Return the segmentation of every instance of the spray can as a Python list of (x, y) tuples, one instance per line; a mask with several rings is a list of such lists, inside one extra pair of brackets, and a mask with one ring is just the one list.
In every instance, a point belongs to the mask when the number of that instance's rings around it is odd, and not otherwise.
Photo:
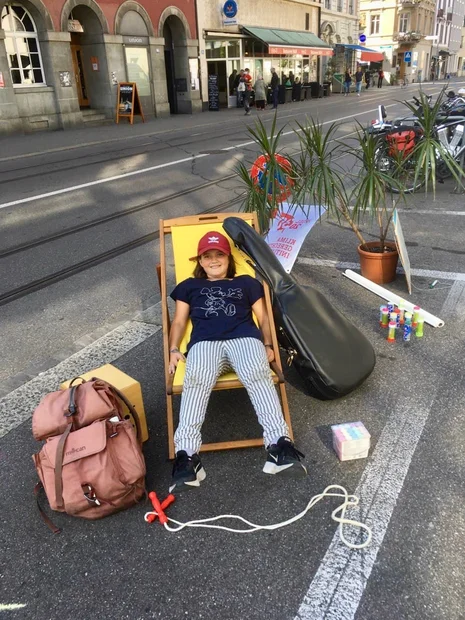
[(392, 343), (395, 342), (396, 330), (396, 324), (395, 320), (389, 322), (389, 329), (388, 334), (387, 341)]
[(394, 312), (396, 315), (396, 324), (397, 328), (400, 328), (401, 323), (400, 322), (400, 312), (399, 308), (396, 308), (394, 311)]
[(417, 325), (415, 335), (416, 333), (416, 337), (420, 338), (424, 336), (424, 317), (420, 314), (417, 320)]
[(413, 311), (412, 327), (416, 327), (418, 322), (418, 317), (421, 310), (422, 309), (418, 306), (414, 306)]
[(399, 302), (398, 308), (400, 315), (400, 325), (404, 325), (404, 321), (405, 321), (404, 317), (405, 313), (405, 304), (404, 300), (401, 299)]
[(392, 302), (388, 302), (386, 305), (388, 309), (389, 313), (393, 312), (395, 307), (395, 304)]
[(388, 328), (389, 318), (389, 313), (387, 307), (383, 306), (381, 310), (380, 317), (380, 323), (381, 327), (386, 328)]
[(404, 316), (405, 318), (405, 324), (412, 325), (412, 314), (408, 312), (406, 312)]
[(405, 342), (409, 342), (411, 337), (412, 328), (411, 324), (407, 324), (406, 322), (403, 327), (403, 341)]

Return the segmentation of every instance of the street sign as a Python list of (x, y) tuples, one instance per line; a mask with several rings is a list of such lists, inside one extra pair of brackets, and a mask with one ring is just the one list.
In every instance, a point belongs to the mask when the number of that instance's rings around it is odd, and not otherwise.
[(412, 59), (412, 53), (411, 51), (408, 51), (404, 52), (404, 62), (406, 63), (410, 63)]
[(363, 43), (366, 42), (366, 35), (362, 34), (359, 37), (359, 41)]

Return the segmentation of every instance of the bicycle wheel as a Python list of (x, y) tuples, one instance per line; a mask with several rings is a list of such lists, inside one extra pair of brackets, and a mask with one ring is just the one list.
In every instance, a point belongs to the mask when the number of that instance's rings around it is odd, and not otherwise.
[(387, 188), (393, 193), (401, 193), (399, 185), (403, 186), (403, 192), (408, 193), (413, 193), (422, 187), (425, 179), (421, 176), (415, 180), (415, 161), (412, 159), (399, 163), (393, 156), (389, 154), (387, 147), (383, 145), (378, 148), (375, 153), (375, 159), (378, 169), (387, 175), (386, 184)]

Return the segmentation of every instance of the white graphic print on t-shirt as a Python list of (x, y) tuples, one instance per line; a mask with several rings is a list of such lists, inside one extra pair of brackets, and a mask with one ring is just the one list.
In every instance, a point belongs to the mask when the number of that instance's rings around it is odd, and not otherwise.
[(220, 287), (213, 287), (209, 288), (205, 287), (200, 292), (201, 295), (206, 295), (205, 305), (206, 307), (201, 306), (199, 309), (205, 310), (205, 317), (212, 315), (218, 316), (220, 310), (230, 317), (236, 315), (236, 306), (232, 303), (226, 303), (225, 299), (242, 299), (243, 295), (242, 289), (240, 288), (235, 289), (229, 288), (227, 292), (223, 291)]

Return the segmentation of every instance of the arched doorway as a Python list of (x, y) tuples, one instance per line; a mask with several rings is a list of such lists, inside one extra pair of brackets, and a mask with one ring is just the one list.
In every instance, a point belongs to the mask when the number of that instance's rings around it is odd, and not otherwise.
[(62, 29), (71, 33), (70, 45), (78, 99), (80, 108), (85, 109), (90, 107), (94, 109), (101, 109), (113, 107), (111, 99), (111, 92), (108, 77), (106, 55), (103, 35), (108, 32), (108, 24), (99, 6), (92, 0), (68, 0), (62, 10)]
[(183, 109), (183, 102), (186, 94), (189, 88), (189, 61), (187, 47), (187, 38), (184, 25), (180, 18), (175, 15), (171, 15), (166, 18), (163, 27), (163, 35), (165, 42), (164, 52), (167, 88), (170, 111), (173, 114), (182, 113), (188, 111)]

